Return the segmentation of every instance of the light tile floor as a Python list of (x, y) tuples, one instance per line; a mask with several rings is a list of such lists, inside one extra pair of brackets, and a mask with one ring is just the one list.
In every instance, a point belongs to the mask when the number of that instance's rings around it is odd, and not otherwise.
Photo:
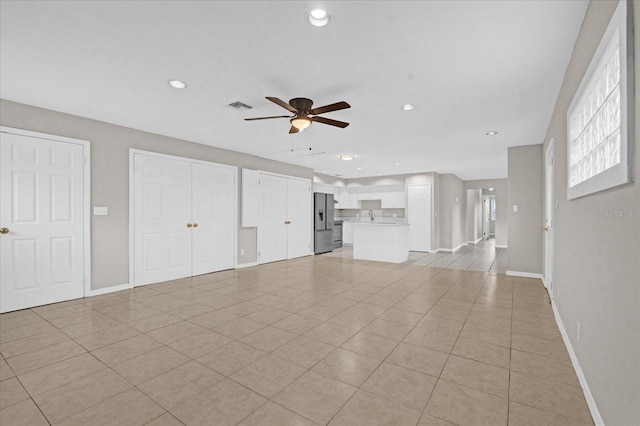
[[(469, 244), (458, 249), (453, 252), (423, 253), (425, 252), (410, 252), (408, 262), (415, 265), (425, 266), (427, 265), (441, 268), (502, 273), (506, 273), (507, 261), (507, 248), (495, 248), (495, 239), (491, 238), (490, 239), (481, 241), (476, 244)], [(352, 246), (344, 246), (324, 255), (326, 256), (348, 258), (352, 258), (353, 254), (353, 250)]]
[(569, 425), (592, 424), (590, 413), (554, 319), (545, 290), (539, 280), (512, 278), (499, 273), (439, 268), (414, 261), (399, 265), (355, 260), (338, 256), (313, 256), (255, 267), (221, 272), (0, 315), (0, 422), (1, 426), (54, 424), (65, 425), (415, 425)]

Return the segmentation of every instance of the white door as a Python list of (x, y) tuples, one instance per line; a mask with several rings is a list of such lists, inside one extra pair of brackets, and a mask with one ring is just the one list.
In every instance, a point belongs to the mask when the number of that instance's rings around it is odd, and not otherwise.
[(0, 136), (0, 227), (5, 228), (7, 233), (0, 234), (0, 312), (4, 312), (83, 297), (84, 293), (84, 200), (84, 145), (2, 132)]
[(554, 245), (554, 158), (553, 154), (554, 142), (552, 139), (546, 151), (545, 157), (545, 218), (544, 226), (545, 262), (544, 281), (551, 298), (554, 299), (553, 286), (553, 267)]
[(410, 185), (408, 195), (408, 221), (410, 225), (409, 238), (409, 246), (411, 251), (431, 251), (431, 185)]
[(289, 178), (287, 181), (287, 213), (286, 218), (287, 244), (287, 259), (291, 259), (308, 255), (311, 253), (311, 223), (312, 222), (310, 180), (295, 179)]
[(286, 201), (287, 191), (287, 178), (260, 173), (259, 178), (260, 200), (260, 215), (258, 225), (258, 263), (266, 263), (287, 259), (287, 233), (285, 221), (287, 205)]
[(491, 214), (490, 203), (490, 199), (488, 196), (484, 196), (483, 199), (483, 237), (485, 240), (490, 238), (490, 222)]
[(191, 276), (191, 240), (192, 236), (191, 207), (191, 164), (188, 162), (147, 155), (135, 154), (134, 159), (135, 204), (134, 211), (134, 285), (142, 285)]
[(193, 226), (191, 230), (192, 234), (192, 275), (198, 275), (226, 269), (232, 269), (235, 265), (235, 192), (236, 188), (235, 179), (235, 169), (228, 167), (199, 163), (192, 163), (192, 218)]

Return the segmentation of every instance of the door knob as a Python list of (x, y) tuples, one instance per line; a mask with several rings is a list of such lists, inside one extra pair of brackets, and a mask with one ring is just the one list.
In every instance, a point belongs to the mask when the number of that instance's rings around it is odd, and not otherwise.
[(5, 227), (1, 228), (0, 229), (0, 234), (7, 234), (9, 233), (9, 229), (7, 228), (3, 228)]
[(195, 223), (193, 225), (194, 229), (196, 227), (198, 227), (198, 225), (199, 224)]
[(550, 227), (546, 226), (542, 228), (543, 232), (544, 230), (545, 232), (550, 230)]
[(190, 223), (188, 223), (187, 226), (189, 228), (191, 228), (193, 225)]

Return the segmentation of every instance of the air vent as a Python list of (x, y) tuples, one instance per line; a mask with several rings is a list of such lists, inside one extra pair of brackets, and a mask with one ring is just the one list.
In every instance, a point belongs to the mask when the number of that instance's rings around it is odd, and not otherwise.
[(244, 103), (239, 101), (235, 101), (227, 105), (229, 107), (235, 110), (239, 111), (243, 111), (252, 109), (253, 107)]

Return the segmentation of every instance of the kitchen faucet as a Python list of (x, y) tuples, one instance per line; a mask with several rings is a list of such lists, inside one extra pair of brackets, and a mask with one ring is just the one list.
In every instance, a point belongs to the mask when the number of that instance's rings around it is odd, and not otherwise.
[(372, 222), (374, 221), (374, 215), (372, 209), (370, 209), (368, 214), (369, 214), (370, 217)]

